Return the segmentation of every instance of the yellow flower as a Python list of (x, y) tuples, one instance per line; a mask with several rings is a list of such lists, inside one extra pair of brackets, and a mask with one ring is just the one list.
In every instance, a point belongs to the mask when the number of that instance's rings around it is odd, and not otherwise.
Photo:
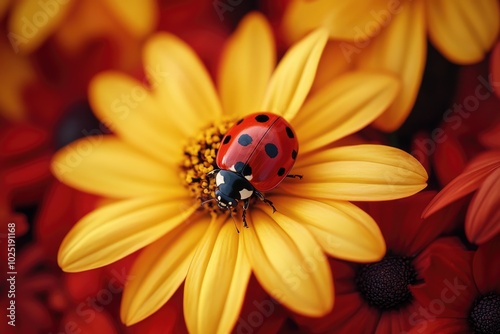
[[(425, 64), (427, 35), (435, 47), (449, 60), (458, 64), (470, 64), (482, 60), (497, 38), (500, 25), (500, 8), (497, 0), (474, 1), (470, 0), (367, 0), (345, 1), (319, 0), (313, 1), (294, 0), (287, 9), (284, 19), (284, 32), (291, 41), (296, 40), (309, 31), (319, 26), (328, 28), (331, 38), (338, 41), (334, 46), (337, 50), (336, 54), (358, 69), (370, 69), (387, 70), (400, 76), (403, 85), (400, 94), (391, 107), (374, 122), (375, 126), (384, 131), (394, 131), (404, 122), (413, 107), (420, 85)], [(331, 59), (330, 63), (339, 61)]]
[[(150, 88), (120, 73), (110, 72), (97, 76), (90, 88), (90, 100), (98, 117), (112, 128), (116, 136), (90, 137), (74, 143), (58, 152), (53, 163), (54, 174), (64, 182), (77, 188), (113, 198), (115, 202), (99, 208), (82, 219), (68, 234), (60, 247), (59, 264), (66, 272), (82, 271), (106, 265), (143, 248), (131, 271), (131, 280), (125, 288), (121, 308), (122, 320), (129, 325), (148, 317), (166, 302), (184, 281), (184, 312), (188, 329), (194, 333), (228, 333), (237, 321), (251, 272), (276, 300), (295, 312), (310, 316), (322, 316), (333, 308), (333, 285), (326, 254), (353, 261), (376, 261), (385, 254), (385, 244), (376, 222), (348, 200), (370, 201), (395, 199), (413, 194), (425, 187), (427, 176), (422, 166), (411, 156), (397, 149), (376, 145), (364, 145), (330, 148), (326, 145), (360, 129), (369, 123), (391, 103), (398, 91), (398, 81), (390, 76), (369, 72), (355, 72), (345, 75), (306, 100), (327, 36), (324, 30), (315, 31), (293, 46), (275, 69), (275, 49), (270, 26), (260, 14), (250, 14), (244, 19), (224, 50), (218, 77), (219, 96), (206, 70), (192, 50), (176, 36), (158, 33), (145, 44), (144, 61)], [(266, 194), (278, 210), (274, 214), (269, 206), (257, 200), (251, 203), (247, 216), (249, 228), (241, 228), (241, 212), (233, 214), (241, 230), (238, 234), (228, 213), (208, 203), (201, 207), (200, 202), (214, 191), (214, 185), (208, 181), (206, 173), (213, 169), (215, 152), (224, 133), (235, 120), (255, 111), (270, 111), (284, 116), (294, 127), (301, 146), (293, 173), (303, 174), (303, 180), (287, 179), (275, 190)]]
[(133, 1), (127, 0), (123, 1), (111, 0), (98, 1), (92, 0), (75, 1), (67, 0), (21, 0), (17, 1), (7, 0), (0, 7), (0, 17), (10, 8), (8, 20), (8, 32), (7, 36), (15, 52), (30, 53), (37, 49), (46, 39), (55, 34), (65, 47), (73, 50), (85, 43), (85, 38), (112, 34), (120, 43), (122, 38), (120, 34), (125, 36), (129, 43), (135, 39), (140, 39), (148, 35), (156, 25), (158, 8), (155, 1), (151, 0), (141, 1)]

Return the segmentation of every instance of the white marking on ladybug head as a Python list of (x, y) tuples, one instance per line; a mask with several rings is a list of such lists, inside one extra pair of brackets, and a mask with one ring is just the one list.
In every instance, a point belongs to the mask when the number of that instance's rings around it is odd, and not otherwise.
[(240, 195), (240, 199), (243, 200), (249, 198), (253, 195), (253, 191), (251, 190), (245, 189), (245, 188), (239, 191)]
[(231, 165), (233, 166), (229, 167), (229, 170), (235, 172), (236, 172), (235, 165)]
[(253, 175), (248, 175), (244, 177), (249, 181), (251, 181), (253, 179)]
[[(220, 186), (220, 185), (225, 183), (224, 179), (224, 175), (223, 177), (222, 173), (217, 173), (216, 176), (216, 186)], [(219, 199), (220, 201), (220, 197), (219, 195)]]

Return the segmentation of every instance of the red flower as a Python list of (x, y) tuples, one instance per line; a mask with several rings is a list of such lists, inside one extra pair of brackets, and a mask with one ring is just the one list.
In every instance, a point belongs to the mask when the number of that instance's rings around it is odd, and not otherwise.
[(422, 306), (413, 318), (416, 326), (409, 332), (413, 334), (422, 333), (500, 333), (500, 268), (497, 263), (500, 255), (500, 239), (497, 238), (486, 244), (480, 246), (476, 252), (467, 251), (456, 239), (449, 239), (429, 250), (429, 265), (425, 271), (428, 282), (425, 286), (417, 287), (412, 289), (415, 299), (419, 301)]
[(446, 186), (430, 203), (423, 213), (424, 218), (429, 216), (459, 199), (475, 191), (475, 193), (468, 209), (465, 224), (465, 231), (468, 239), (472, 242), (477, 244), (481, 244), (489, 240), (500, 232), (500, 211), (498, 207), (500, 203), (500, 150), (494, 150), (482, 154), (471, 161), (463, 172)]
[(332, 271), (335, 275), (336, 301), (333, 311), (326, 317), (319, 319), (296, 317), (298, 323), (315, 333), (399, 333), (410, 330), (412, 326), (410, 315), (418, 310), (419, 305), (412, 295), (411, 287), (424, 285), (427, 280), (423, 272), (427, 265), (427, 250), (436, 238), (451, 226), (458, 213), (454, 207), (442, 211), (425, 220), (419, 218), (422, 210), (434, 196), (435, 192), (423, 192), (405, 199), (394, 201), (367, 204), (367, 211), (378, 223), (386, 241), (388, 250), (384, 258), (379, 262), (367, 264), (356, 264), (331, 259)]

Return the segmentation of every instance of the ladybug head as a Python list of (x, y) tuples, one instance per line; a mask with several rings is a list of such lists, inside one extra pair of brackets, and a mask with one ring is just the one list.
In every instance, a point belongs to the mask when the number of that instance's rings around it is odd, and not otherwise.
[(232, 171), (224, 170), (216, 170), (216, 184), (217, 188), (215, 191), (215, 198), (218, 204), (219, 208), (225, 209), (229, 209), (237, 206), (239, 201), (246, 200), (252, 196), (254, 188), (243, 176)]
[(218, 189), (218, 190), (215, 191), (215, 197), (219, 208), (224, 209), (229, 209), (234, 207), (238, 205), (238, 200), (227, 195)]

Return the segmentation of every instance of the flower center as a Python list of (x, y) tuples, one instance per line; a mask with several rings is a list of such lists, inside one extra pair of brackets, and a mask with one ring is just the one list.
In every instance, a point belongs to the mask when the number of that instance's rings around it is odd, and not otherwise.
[(409, 289), (409, 285), (417, 283), (417, 273), (412, 263), (412, 258), (393, 255), (388, 255), (378, 262), (364, 265), (358, 272), (356, 278), (356, 283), (358, 290), (364, 299), (368, 304), (381, 310), (392, 310), (397, 309), (406, 305), (411, 301), (413, 297)]
[(200, 202), (200, 206), (209, 212), (218, 214), (222, 212), (215, 201), (209, 201), (214, 198), (214, 194), (216, 187), (214, 178), (208, 177), (207, 174), (217, 168), (216, 159), (217, 154), (221, 141), (226, 133), (235, 121), (223, 121), (219, 124), (214, 124), (199, 133), (198, 136), (191, 138), (186, 144), (183, 149), (184, 157), (181, 164), (181, 177), (184, 184), (185, 184), (193, 198)]
[(500, 333), (500, 295), (496, 293), (490, 293), (478, 297), (474, 302), (469, 315), (469, 322), (475, 334), (481, 334)]

